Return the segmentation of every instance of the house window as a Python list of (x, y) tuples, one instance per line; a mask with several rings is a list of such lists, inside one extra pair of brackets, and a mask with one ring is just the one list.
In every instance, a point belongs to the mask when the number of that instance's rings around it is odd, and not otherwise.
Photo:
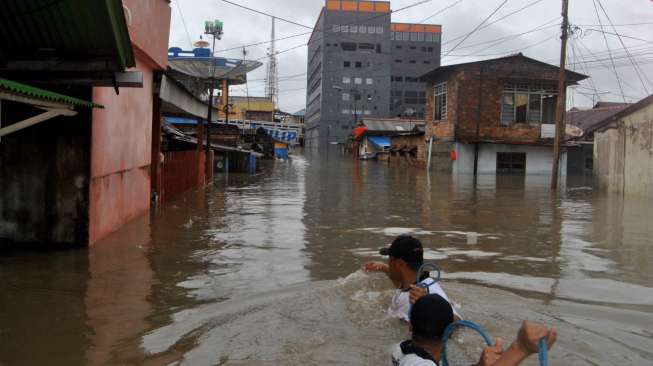
[(527, 123), (531, 125), (538, 125), (544, 123), (554, 123), (555, 118), (556, 100), (557, 96), (556, 88), (552, 86), (517, 84), (508, 83), (504, 85), (502, 101), (502, 107), (501, 124), (508, 125), (515, 123)]
[(526, 153), (497, 153), (497, 173), (512, 174), (524, 174), (526, 171)]
[(446, 82), (435, 84), (434, 91), (434, 120), (445, 120), (447, 112), (447, 86)]

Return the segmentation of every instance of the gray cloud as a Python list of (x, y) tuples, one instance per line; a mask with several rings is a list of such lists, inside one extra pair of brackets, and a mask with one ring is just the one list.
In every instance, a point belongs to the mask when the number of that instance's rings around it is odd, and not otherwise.
[[(551, 24), (560, 23), (560, 0), (544, 0), (525, 10), (477, 32), (442, 61), (447, 64), (497, 57), (511, 51), (522, 51), (525, 55), (554, 64), (558, 64), (560, 27), (551, 27), (510, 39), (499, 44), (485, 44), (472, 47), (468, 46), (525, 32), (554, 19)], [(173, 15), (170, 45), (191, 48), (178, 7), (180, 7), (192, 41), (196, 41), (202, 33), (204, 20), (217, 18), (225, 21), (225, 35), (216, 48), (222, 50), (270, 40), (271, 18), (242, 9), (219, 0), (172, 0)], [(621, 100), (619, 88), (614, 74), (607, 59), (606, 47), (601, 32), (586, 30), (598, 24), (592, 0), (571, 1), (570, 19), (573, 24), (585, 25), (581, 34), (571, 41), (569, 61), (578, 62), (582, 54), (585, 58), (606, 60), (587, 64), (587, 70), (579, 64), (571, 65), (571, 69), (591, 75), (593, 83), (586, 81), (570, 95), (570, 102), (581, 107), (592, 104), (592, 96), (580, 93), (592, 93), (595, 85), (602, 100)], [(443, 25), (443, 54), (457, 43), (449, 40), (468, 33), (500, 4), (502, 0), (464, 0), (459, 4), (426, 22)], [(281, 109), (293, 112), (305, 106), (305, 76), (288, 79), (283, 77), (306, 73), (306, 46), (279, 55), (280, 95)], [(313, 27), (325, 0), (237, 0), (243, 5), (292, 20)], [(649, 0), (601, 0), (613, 22), (617, 24), (653, 23), (653, 3)], [(631, 100), (645, 96), (644, 88), (621, 48), (618, 38), (607, 34), (609, 44), (614, 53), (625, 94)], [(394, 14), (393, 22), (417, 22), (454, 2), (454, 0), (435, 0), (428, 3)], [(625, 45), (631, 49), (644, 74), (653, 82), (653, 43), (624, 38)], [(653, 25), (618, 26), (620, 34), (653, 41)], [(264, 95), (265, 65), (249, 75), (249, 95)], [(277, 39), (311, 30), (277, 20)], [(497, 19), (530, 3), (535, 0), (511, 0), (491, 19)], [(305, 35), (277, 42), (277, 50), (281, 51), (307, 43), (309, 35)], [(264, 63), (268, 44), (247, 48), (247, 59), (261, 59)], [(416, 3), (416, 0), (396, 0), (391, 2), (394, 10)], [(242, 58), (242, 49), (220, 52), (221, 56)], [(245, 94), (244, 87), (233, 88), (233, 94)], [(603, 20), (606, 31), (613, 32), (604, 16)], [(653, 94), (653, 85), (647, 84), (648, 92)], [(597, 56), (590, 55), (588, 49)]]

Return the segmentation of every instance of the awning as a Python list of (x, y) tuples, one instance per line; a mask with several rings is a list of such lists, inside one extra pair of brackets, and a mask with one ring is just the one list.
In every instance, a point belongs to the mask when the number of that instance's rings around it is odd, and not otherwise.
[[(1, 137), (40, 123), (58, 116), (73, 116), (78, 113), (72, 109), (75, 107), (98, 108), (103, 108), (103, 106), (64, 95), (41, 89), (16, 82), (0, 78), (0, 101), (5, 100), (21, 103), (28, 104), (45, 111), (45, 112), (19, 122), (0, 128), (0, 136)], [(0, 127), (1, 127), (4, 121), (0, 121)]]
[(23, 71), (76, 72), (85, 72), (102, 71), (119, 72), (136, 65), (127, 25), (121, 0), (60, 0), (54, 1), (32, 0), (3, 0), (0, 21), (2, 28), (0, 35), (0, 69), (11, 71)]
[[(167, 106), (164, 105), (164, 112), (183, 112), (199, 118), (206, 119), (208, 111), (208, 104), (202, 101), (188, 91), (178, 82), (166, 75), (163, 75), (159, 94), (159, 98), (176, 110), (165, 110)], [(218, 118), (218, 110), (214, 107), (212, 121), (216, 121)]]
[(391, 144), (391, 140), (389, 136), (368, 136), (367, 138), (370, 143), (376, 148), (380, 150), (386, 150), (390, 148)]

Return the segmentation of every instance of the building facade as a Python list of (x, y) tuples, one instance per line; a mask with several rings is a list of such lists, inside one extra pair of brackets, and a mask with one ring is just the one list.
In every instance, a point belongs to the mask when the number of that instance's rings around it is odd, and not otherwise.
[[(425, 75), (427, 82), (426, 95), (427, 100), (426, 117), (427, 125), (426, 140), (434, 139), (435, 151), (441, 151), (443, 146), (451, 151), (451, 158), (443, 167), (435, 166), (436, 170), (450, 171), (454, 173), (487, 174), (507, 173), (526, 174), (551, 174), (553, 155), (553, 140), (555, 133), (555, 114), (557, 103), (559, 68), (518, 54), (502, 58), (440, 67)], [(567, 85), (574, 84), (587, 77), (567, 70)], [(566, 174), (566, 155), (563, 151), (560, 167), (562, 174)]]
[(333, 144), (344, 143), (362, 118), (385, 118), (399, 116), (417, 119), (423, 111), (425, 102), (424, 85), (420, 84), (419, 75), (440, 64), (440, 26), (428, 25), (391, 24), (390, 2), (376, 1), (353, 1), (328, 0), (321, 12), (308, 45), (307, 90), (307, 99), (305, 143), (308, 148), (318, 148)]
[(625, 109), (603, 122), (594, 133), (594, 175), (596, 186), (600, 189), (612, 192), (618, 192), (634, 196), (653, 197), (653, 94), (637, 103)]

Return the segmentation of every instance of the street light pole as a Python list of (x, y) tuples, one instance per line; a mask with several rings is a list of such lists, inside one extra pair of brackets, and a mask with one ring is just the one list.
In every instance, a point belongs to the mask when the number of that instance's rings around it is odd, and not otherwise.
[(214, 56), (216, 38), (221, 39), (223, 32), (223, 22), (218, 20), (205, 22), (205, 35), (213, 35), (213, 39), (210, 58), (211, 66), (210, 78), (209, 95), (207, 118), (206, 139), (206, 145), (205, 149), (206, 157), (206, 173), (208, 174), (212, 168), (209, 164), (210, 144), (210, 136), (211, 134), (210, 129), (212, 117), (213, 105), (213, 96), (215, 89), (215, 80), (216, 60)]

